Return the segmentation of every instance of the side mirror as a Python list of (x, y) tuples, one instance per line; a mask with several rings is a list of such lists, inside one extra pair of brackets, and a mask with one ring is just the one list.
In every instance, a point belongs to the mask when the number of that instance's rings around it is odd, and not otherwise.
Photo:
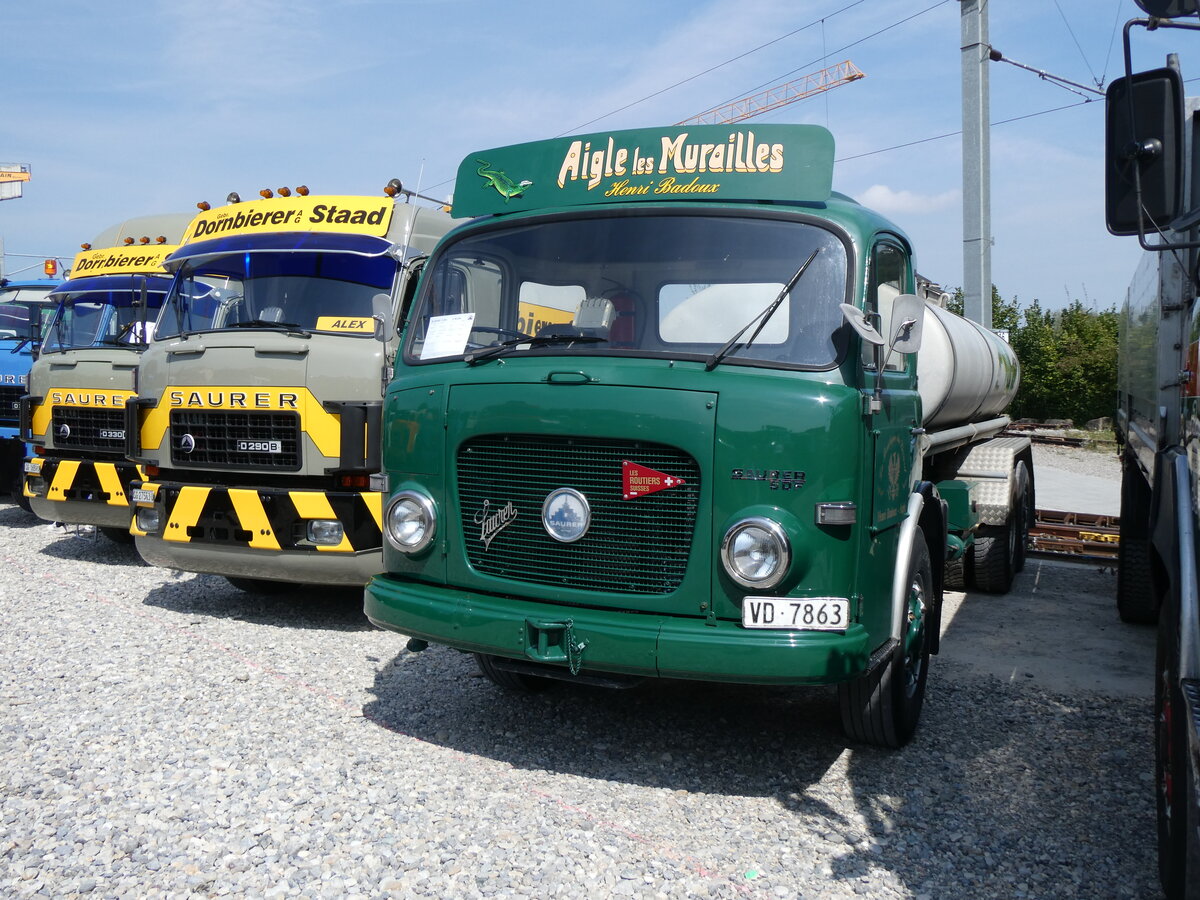
[(1180, 213), (1182, 191), (1184, 94), (1181, 74), (1177, 68), (1165, 67), (1114, 80), (1106, 92), (1105, 156), (1106, 224), (1113, 235), (1132, 235), (1158, 227), (1165, 229)]
[(863, 311), (850, 304), (842, 303), (840, 307), (844, 319), (859, 335), (862, 339), (874, 345), (881, 346), (885, 344), (885, 340), (871, 324), (866, 321)]
[(1200, 11), (1200, 4), (1195, 0), (1135, 0), (1138, 6), (1149, 15), (1159, 18), (1176, 18), (1194, 14)]
[(893, 300), (891, 321), (894, 325), (894, 332), (891, 336), (890, 349), (905, 354), (917, 352), (921, 346), (925, 313), (925, 300), (913, 294), (900, 294)]
[(375, 322), (375, 329), (374, 338), (384, 343), (388, 343), (393, 338), (395, 331), (392, 315), (392, 299), (390, 295), (385, 293), (377, 293), (372, 298), (373, 318)]

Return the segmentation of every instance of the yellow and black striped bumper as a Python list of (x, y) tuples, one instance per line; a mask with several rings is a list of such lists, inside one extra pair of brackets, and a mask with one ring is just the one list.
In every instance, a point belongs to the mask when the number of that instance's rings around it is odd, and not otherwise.
[(132, 463), (83, 460), (36, 456), (25, 460), (24, 495), (28, 498), (40, 498), (55, 502), (75, 501), (104, 504), (122, 508), (128, 507), (128, 492), (131, 483), (145, 478), (141, 468)]
[[(273, 551), (313, 551), (348, 554), (382, 550), (382, 493), (371, 491), (334, 492), (274, 489), (245, 489), (163, 482), (145, 482), (132, 484), (134, 506), (158, 508), (160, 529), (151, 536), (134, 524), (131, 533), (181, 544), (199, 544)], [(309, 523), (335, 520), (342, 525), (342, 538), (339, 544), (315, 544), (309, 538)]]

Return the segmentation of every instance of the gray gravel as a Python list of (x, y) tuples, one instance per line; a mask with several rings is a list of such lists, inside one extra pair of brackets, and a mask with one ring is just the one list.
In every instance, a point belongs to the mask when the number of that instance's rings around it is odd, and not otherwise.
[(131, 548), (53, 528), (5, 504), (0, 507), (3, 630), (0, 634), (0, 895), (8, 897), (365, 897), (1138, 898), (1156, 896), (1149, 704), (1146, 698), (1046, 691), (1027, 679), (1001, 680), (950, 658), (934, 662), (922, 726), (910, 747), (895, 753), (845, 746), (828, 689), (764, 689), (661, 683), (621, 693), (567, 686), (528, 698), (506, 696), (476, 674), (471, 659), (441, 648), (410, 655), (398, 635), (373, 630), (362, 617), (360, 595), (314, 592), (283, 598), (244, 594), (219, 579), (145, 567)]

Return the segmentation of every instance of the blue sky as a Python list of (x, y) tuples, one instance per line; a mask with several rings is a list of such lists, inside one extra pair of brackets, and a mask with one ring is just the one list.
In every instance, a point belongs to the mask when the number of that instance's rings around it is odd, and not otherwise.
[[(9, 5), (5, 15), (0, 160), (33, 166), (24, 197), (0, 203), (0, 223), (9, 274), (47, 254), (67, 259), (105, 227), (131, 216), (191, 210), (199, 200), (220, 204), (228, 193), (306, 184), (316, 193), (378, 193), (390, 177), (445, 197), (460, 159), (476, 150), (568, 133), (671, 124), (717, 105), (850, 58), (868, 77), (761, 117), (759, 121), (816, 123), (829, 127), (838, 143), (834, 187), (889, 215), (913, 237), (922, 274), (951, 287), (962, 282), (960, 46), (960, 6), (957, 0), (609, 0), (603, 4), (548, 0), (502, 3), (459, 0), (152, 0), (138, 5), (46, 0)], [(1004, 296), (1057, 308), (1075, 298), (1101, 309), (1120, 304), (1137, 259), (1136, 239), (1110, 237), (1103, 224), (1103, 106), (1010, 65), (995, 62), (990, 68), (992, 111), (992, 134), (993, 279)], [(1132, 0), (989, 0), (990, 42), (1011, 59), (1083, 84), (1106, 83), (1122, 72), (1120, 24), (1141, 13)], [(1200, 34), (1138, 32), (1134, 68), (1160, 67), (1168, 51), (1180, 51), (1185, 78), (1200, 76)]]

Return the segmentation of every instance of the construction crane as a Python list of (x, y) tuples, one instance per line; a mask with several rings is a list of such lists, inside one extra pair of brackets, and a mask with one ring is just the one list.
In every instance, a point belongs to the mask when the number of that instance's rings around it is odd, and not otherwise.
[(30, 167), (24, 164), (8, 163), (0, 163), (0, 200), (19, 198), (22, 194), (22, 183), (30, 181)]
[(784, 84), (772, 87), (753, 95), (718, 106), (678, 123), (677, 126), (735, 123), (864, 78), (865, 74), (847, 59), (836, 65), (825, 68)]

